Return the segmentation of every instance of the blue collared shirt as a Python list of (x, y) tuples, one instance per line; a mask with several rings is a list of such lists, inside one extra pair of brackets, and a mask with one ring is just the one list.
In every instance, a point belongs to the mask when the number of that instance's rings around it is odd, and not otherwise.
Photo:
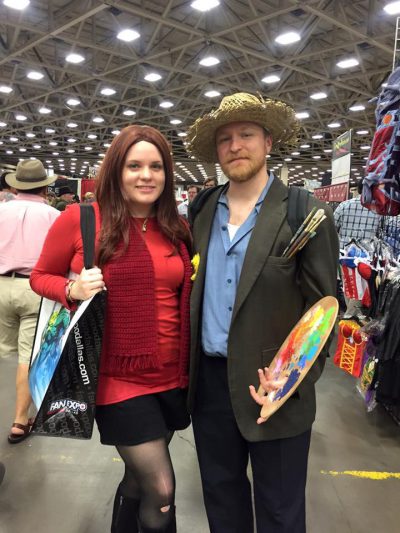
[(226, 194), (222, 193), (218, 201), (211, 232), (208, 251), (203, 303), (202, 328), (202, 346), (205, 353), (212, 356), (227, 357), (227, 351), (228, 337), (237, 289), (242, 268), (248, 244), (260, 210), (263, 202), (275, 176), (270, 171), (268, 181), (253, 209), (246, 220), (238, 229), (231, 242), (229, 235), (228, 226), (230, 214)]

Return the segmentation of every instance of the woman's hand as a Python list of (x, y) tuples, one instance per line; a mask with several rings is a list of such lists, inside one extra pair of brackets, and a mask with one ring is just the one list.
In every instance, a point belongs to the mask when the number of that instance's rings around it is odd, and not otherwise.
[(73, 300), (86, 300), (92, 297), (97, 293), (102, 291), (106, 287), (103, 278), (102, 272), (99, 268), (95, 267), (88, 270), (83, 268), (80, 274), (72, 285), (70, 291), (70, 298)]
[[(255, 387), (252, 385), (249, 386), (250, 394), (256, 403), (261, 406), (265, 405), (268, 401), (268, 396), (265, 394), (278, 390), (284, 386), (287, 380), (287, 377), (283, 379), (277, 380), (273, 380), (273, 374), (268, 367), (265, 367), (264, 370), (258, 368), (258, 374), (260, 382), (260, 386), (259, 391), (256, 391)], [(264, 423), (268, 418), (259, 417), (257, 420), (257, 424)]]

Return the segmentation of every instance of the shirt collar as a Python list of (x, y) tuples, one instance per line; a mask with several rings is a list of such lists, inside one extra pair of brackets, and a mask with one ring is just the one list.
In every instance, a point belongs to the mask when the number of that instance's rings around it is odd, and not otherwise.
[[(269, 178), (258, 199), (255, 205), (255, 209), (257, 213), (258, 214), (259, 214), (261, 207), (262, 204), (271, 185), (275, 177), (271, 170), (269, 173)], [(218, 200), (218, 203), (224, 205), (228, 208), (228, 203), (226, 194), (229, 188), (229, 186), (225, 188), (224, 187), (223, 191)]]
[(24, 193), (20, 191), (16, 197), (15, 199), (16, 201), (21, 200), (25, 200), (34, 201), (40, 203), (46, 203), (46, 201), (42, 196), (34, 194), (26, 193)]

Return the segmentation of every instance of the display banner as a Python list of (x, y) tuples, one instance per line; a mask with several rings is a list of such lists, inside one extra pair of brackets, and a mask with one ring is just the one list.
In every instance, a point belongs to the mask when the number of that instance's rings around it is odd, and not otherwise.
[(333, 141), (332, 162), (332, 185), (350, 181), (351, 159), (351, 130), (349, 130)]
[(319, 189), (314, 189), (314, 196), (322, 201), (329, 202), (340, 202), (348, 199), (349, 185), (348, 181), (343, 183), (338, 184), (317, 188)]

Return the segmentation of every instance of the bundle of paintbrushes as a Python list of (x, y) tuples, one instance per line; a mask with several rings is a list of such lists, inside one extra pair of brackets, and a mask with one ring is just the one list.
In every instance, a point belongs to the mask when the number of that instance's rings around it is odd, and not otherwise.
[(314, 207), (293, 236), (287, 247), (283, 252), (282, 257), (292, 258), (297, 252), (303, 248), (306, 243), (316, 235), (316, 229), (322, 221), (326, 219), (326, 216), (323, 209), (318, 209)]

